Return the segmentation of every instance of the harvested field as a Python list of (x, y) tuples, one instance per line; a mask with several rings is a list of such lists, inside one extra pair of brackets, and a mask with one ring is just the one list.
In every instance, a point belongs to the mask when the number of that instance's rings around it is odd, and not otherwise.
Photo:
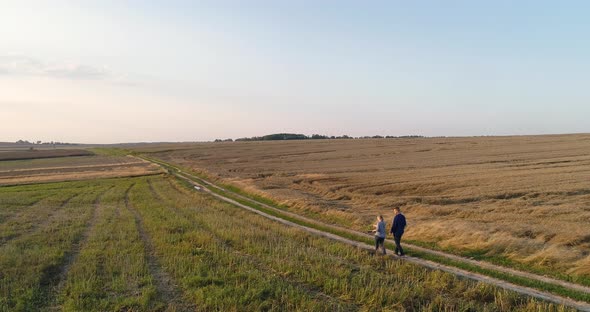
[(0, 185), (28, 184), (33, 183), (78, 180), (102, 178), (117, 177), (139, 176), (153, 174), (157, 174), (162, 172), (160, 168), (137, 158), (121, 156), (108, 156), (97, 155), (93, 156), (63, 157), (58, 158), (36, 159), (9, 161), (0, 161)]
[(8, 151), (0, 152), (0, 161), (15, 160), (31, 159), (50, 158), (62, 157), (79, 156), (89, 156), (94, 154), (88, 150), (76, 149), (32, 149), (34, 150), (18, 151)]
[(350, 140), (214, 143), (143, 146), (136, 150), (195, 171), (250, 192), (270, 198), (300, 213), (361, 230), (365, 229), (379, 212), (391, 220), (391, 206), (401, 206), (410, 223), (406, 235), (407, 239), (483, 259), (492, 259), (516, 266), (525, 266), (544, 272), (556, 271), (573, 279), (590, 276), (590, 157), (590, 135), (574, 135), (458, 138)]

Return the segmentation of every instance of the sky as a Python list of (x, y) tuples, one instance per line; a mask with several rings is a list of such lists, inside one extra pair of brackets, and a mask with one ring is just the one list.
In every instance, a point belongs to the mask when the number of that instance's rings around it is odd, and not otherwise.
[(584, 1), (260, 1), (61, 1), (0, 0), (0, 141), (31, 140), (92, 143), (195, 141), (256, 136), (282, 132), (355, 136), (378, 135), (473, 136), (590, 132), (590, 18), (590, 2)]

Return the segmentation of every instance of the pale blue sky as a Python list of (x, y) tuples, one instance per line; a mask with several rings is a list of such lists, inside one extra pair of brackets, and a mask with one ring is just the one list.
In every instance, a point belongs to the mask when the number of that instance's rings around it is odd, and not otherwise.
[(583, 1), (252, 1), (100, 1), (0, 1), (0, 142), (21, 139), (100, 143), (138, 141), (186, 141), (241, 137), (283, 132), (361, 135), (494, 135), (590, 132), (587, 119), (590, 114), (590, 3)]

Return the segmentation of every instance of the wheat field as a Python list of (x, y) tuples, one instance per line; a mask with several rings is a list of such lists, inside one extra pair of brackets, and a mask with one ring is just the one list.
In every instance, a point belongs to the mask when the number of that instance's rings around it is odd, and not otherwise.
[(590, 145), (590, 134), (534, 136), (339, 140), (324, 140), (146, 145), (135, 149), (205, 174), (218, 181), (236, 186), (247, 192), (267, 197), (300, 213), (365, 231), (377, 214), (384, 214), (390, 226), (393, 206), (401, 207), (409, 222), (406, 239), (481, 258), (495, 258), (547, 272), (552, 271), (575, 278), (590, 276)]

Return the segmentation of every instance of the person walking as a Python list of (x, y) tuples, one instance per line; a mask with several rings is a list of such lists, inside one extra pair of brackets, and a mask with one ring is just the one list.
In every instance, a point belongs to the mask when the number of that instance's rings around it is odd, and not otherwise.
[(378, 248), (381, 247), (383, 251), (383, 255), (387, 254), (386, 253), (384, 242), (386, 235), (386, 226), (384, 221), (383, 216), (379, 215), (377, 218), (377, 222), (375, 225), (375, 230), (372, 232), (375, 232), (375, 250), (376, 252), (380, 249)]
[(395, 246), (396, 244), (395, 250), (395, 254), (401, 256), (405, 256), (401, 244), (401, 240), (406, 224), (406, 218), (401, 212), (399, 207), (395, 207), (394, 210), (395, 215), (393, 220), (392, 227), (390, 233), (394, 236)]

